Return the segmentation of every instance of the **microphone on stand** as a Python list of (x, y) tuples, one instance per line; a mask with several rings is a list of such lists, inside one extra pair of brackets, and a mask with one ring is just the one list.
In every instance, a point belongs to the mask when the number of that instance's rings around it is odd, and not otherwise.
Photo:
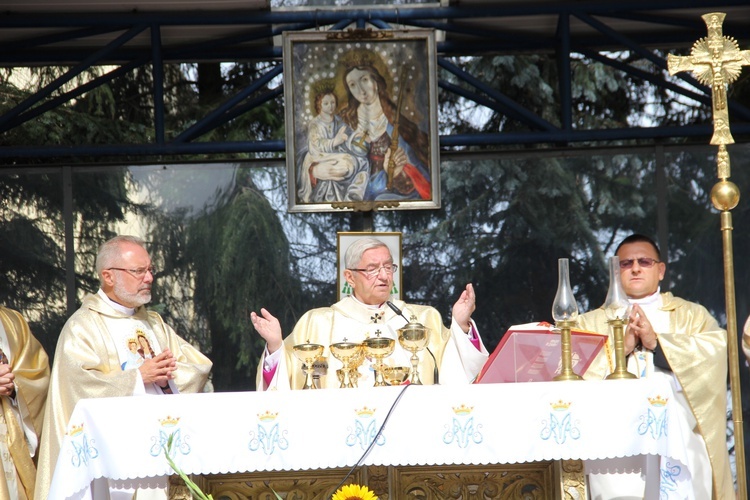
[(386, 301), (386, 303), (396, 314), (400, 316), (404, 319), (409, 323), (411, 322), (403, 313), (397, 306), (390, 301)]
[[(434, 378), (434, 384), (439, 386), (439, 372), (435, 356), (427, 346), (426, 348), (427, 352), (429, 353), (433, 360), (434, 368), (433, 374)], [(403, 313), (397, 306), (390, 301), (386, 301), (386, 303), (390, 309), (391, 309), (399, 316), (406, 320), (407, 323), (412, 323)]]

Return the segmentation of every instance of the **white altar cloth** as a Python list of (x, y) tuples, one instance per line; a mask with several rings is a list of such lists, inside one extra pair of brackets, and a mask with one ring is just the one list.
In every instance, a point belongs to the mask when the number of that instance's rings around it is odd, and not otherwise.
[(667, 498), (683, 498), (691, 477), (685, 465), (684, 435), (689, 431), (673, 409), (673, 394), (667, 378), (659, 379), (471, 385), (467, 386), (408, 386), (329, 390), (215, 393), (80, 400), (72, 415), (53, 478), (50, 498), (81, 498), (93, 479), (104, 477), (119, 480), (154, 478), (172, 473), (161, 448), (173, 434), (172, 458), (185, 473), (196, 474), (300, 470), (354, 466), (362, 457), (392, 408), (384, 429), (363, 461), (364, 465), (436, 465), (517, 463), (563, 459), (588, 459), (587, 471), (620, 469), (616, 458), (652, 455), (661, 457), (662, 494)]

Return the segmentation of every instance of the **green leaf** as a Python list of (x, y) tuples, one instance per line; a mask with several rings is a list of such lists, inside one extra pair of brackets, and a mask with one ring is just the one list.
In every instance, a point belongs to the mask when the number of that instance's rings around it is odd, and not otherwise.
[(213, 500), (212, 495), (207, 495), (180, 469), (172, 459), (170, 454), (173, 441), (174, 433), (171, 433), (168, 438), (166, 447), (162, 446), (166, 460), (170, 466), (180, 477), (185, 483), (194, 498), (201, 500)]

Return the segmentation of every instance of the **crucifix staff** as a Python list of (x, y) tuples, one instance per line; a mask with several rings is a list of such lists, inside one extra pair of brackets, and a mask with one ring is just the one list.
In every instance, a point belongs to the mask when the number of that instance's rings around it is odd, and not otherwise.
[(708, 28), (708, 36), (697, 41), (693, 46), (690, 56), (682, 56), (668, 55), (668, 68), (670, 75), (685, 71), (693, 72), (696, 78), (703, 84), (710, 87), (712, 91), (712, 105), (714, 132), (710, 145), (723, 145), (735, 143), (729, 129), (729, 123), (726, 87), (739, 77), (743, 66), (750, 65), (750, 50), (741, 51), (736, 40), (722, 34), (722, 25), (725, 17), (725, 13), (710, 13), (702, 16)]
[(740, 196), (739, 188), (730, 180), (730, 162), (726, 145), (734, 143), (729, 126), (727, 98), (727, 86), (739, 77), (743, 66), (750, 65), (750, 50), (741, 51), (735, 39), (723, 35), (722, 27), (726, 13), (710, 13), (702, 16), (708, 30), (708, 36), (699, 40), (693, 45), (690, 56), (668, 56), (668, 68), (671, 75), (684, 71), (691, 71), (701, 83), (710, 87), (712, 94), (712, 109), (714, 132), (709, 144), (718, 145), (717, 166), (719, 181), (711, 190), (711, 199), (715, 208), (721, 212), (721, 225), (723, 249), (728, 358), (734, 430), (735, 456), (737, 483), (737, 498), (748, 498), (746, 481), (744, 439), (739, 368), (739, 352), (737, 327), (733, 255), (731, 210), (738, 205)]

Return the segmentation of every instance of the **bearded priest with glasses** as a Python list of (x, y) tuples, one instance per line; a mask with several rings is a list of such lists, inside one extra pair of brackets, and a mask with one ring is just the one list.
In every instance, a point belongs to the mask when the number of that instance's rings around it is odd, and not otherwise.
[[(256, 390), (289, 389), (302, 389), (305, 382), (305, 375), (293, 353), (293, 347), (302, 343), (324, 345), (325, 353), (313, 367), (318, 388), (336, 388), (341, 386), (337, 371), (344, 365), (330, 354), (329, 346), (339, 342), (360, 343), (372, 337), (387, 337), (395, 340), (395, 351), (384, 360), (387, 365), (410, 367), (411, 354), (398, 344), (398, 330), (413, 318), (430, 330), (429, 352), (420, 354), (419, 377), (424, 384), (438, 383), (445, 384), (470, 384), (478, 374), (488, 357), (488, 353), (479, 336), (471, 315), (475, 309), (475, 295), (472, 285), (468, 284), (453, 307), (451, 327), (445, 328), (439, 311), (429, 306), (407, 304), (397, 300), (390, 302), (394, 271), (398, 269), (386, 244), (376, 238), (364, 237), (354, 242), (346, 251), (344, 276), (352, 290), (351, 294), (330, 307), (314, 309), (305, 313), (297, 323), (292, 333), (283, 340), (279, 321), (264, 307), (259, 314), (251, 313), (252, 324), (267, 343), (259, 366)], [(366, 359), (358, 370), (358, 387), (372, 387), (375, 383), (371, 362)]]
[[(619, 258), (622, 286), (632, 305), (624, 340), (629, 371), (639, 377), (666, 377), (670, 380), (678, 405), (671, 406), (688, 422), (688, 428), (694, 431), (686, 437), (688, 445), (688, 466), (696, 499), (735, 499), (726, 441), (727, 381), (727, 343), (726, 332), (703, 306), (674, 296), (669, 292), (662, 293), (659, 285), (664, 276), (666, 268), (657, 245), (650, 237), (634, 233), (621, 242), (615, 253)], [(660, 473), (658, 457), (650, 456), (639, 472), (616, 474), (589, 474), (589, 486), (592, 500), (616, 499), (659, 498), (659, 481)], [(600, 308), (579, 316), (579, 326), (584, 329), (612, 335), (604, 309)], [(608, 366), (614, 366), (614, 357), (609, 363), (603, 350), (584, 376), (588, 379), (601, 378), (608, 374)]]
[[(58, 340), (53, 363), (41, 440), (35, 498), (46, 499), (60, 450), (74, 408), (79, 399), (149, 395), (159, 396), (202, 391), (207, 380), (212, 364), (199, 350), (177, 335), (158, 313), (146, 309), (145, 305), (150, 302), (154, 271), (149, 254), (140, 238), (122, 235), (114, 237), (101, 245), (96, 257), (96, 268), (100, 282), (99, 292), (86, 294), (81, 307), (67, 320)], [(115, 500), (135, 498), (135, 490), (100, 477), (92, 482), (93, 497)], [(137, 499), (167, 499), (166, 488), (144, 488), (137, 491)]]

